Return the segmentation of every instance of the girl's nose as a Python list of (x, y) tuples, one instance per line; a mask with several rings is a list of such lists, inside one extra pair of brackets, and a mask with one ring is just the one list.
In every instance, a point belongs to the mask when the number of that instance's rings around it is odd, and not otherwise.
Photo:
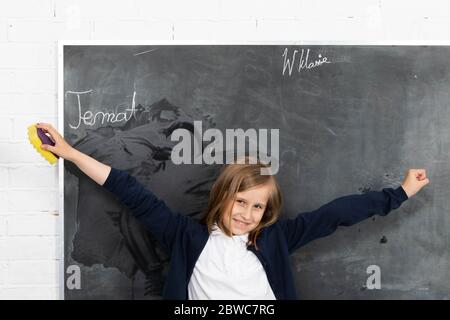
[(252, 208), (253, 207), (249, 206), (244, 210), (242, 211), (241, 216), (247, 221), (249, 221), (251, 218), (251, 212)]

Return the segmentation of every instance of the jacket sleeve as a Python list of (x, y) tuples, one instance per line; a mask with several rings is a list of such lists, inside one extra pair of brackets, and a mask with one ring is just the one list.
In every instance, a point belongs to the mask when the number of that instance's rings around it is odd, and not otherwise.
[(377, 214), (383, 216), (387, 215), (390, 211), (400, 207), (401, 203), (408, 199), (408, 196), (400, 185), (397, 189), (389, 188), (385, 188), (380, 191), (372, 191), (362, 194), (357, 194), (340, 197), (328, 203), (313, 211), (298, 214), (296, 217), (289, 219), (280, 219), (279, 223), (285, 235), (288, 246), (289, 254), (311, 241), (331, 234), (340, 226), (351, 226), (365, 219)]
[(186, 226), (188, 222), (189, 217), (171, 211), (169, 207), (161, 200), (156, 197), (151, 191), (147, 189), (132, 176), (124, 171), (112, 168), (107, 179), (103, 185), (103, 187), (113, 193), (121, 203), (128, 207), (131, 212), (152, 234), (169, 253), (172, 251), (173, 244), (178, 233), (181, 233)]

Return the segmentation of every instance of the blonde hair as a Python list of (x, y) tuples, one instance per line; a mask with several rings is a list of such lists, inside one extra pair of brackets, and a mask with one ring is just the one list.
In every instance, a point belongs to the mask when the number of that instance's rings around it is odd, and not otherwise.
[(261, 175), (261, 168), (267, 168), (270, 166), (257, 161), (253, 158), (247, 156), (235, 163), (225, 165), (221, 170), (219, 175), (212, 187), (209, 198), (207, 209), (201, 221), (208, 227), (208, 231), (210, 234), (215, 223), (229, 236), (233, 236), (231, 232), (223, 223), (222, 218), (228, 217), (231, 225), (231, 208), (227, 215), (225, 211), (236, 199), (236, 193), (245, 191), (254, 187), (269, 184), (272, 186), (267, 204), (262, 219), (256, 228), (249, 232), (248, 241), (247, 245), (254, 245), (257, 250), (256, 241), (262, 229), (275, 223), (280, 215), (282, 200), (281, 192), (278, 183), (273, 175)]

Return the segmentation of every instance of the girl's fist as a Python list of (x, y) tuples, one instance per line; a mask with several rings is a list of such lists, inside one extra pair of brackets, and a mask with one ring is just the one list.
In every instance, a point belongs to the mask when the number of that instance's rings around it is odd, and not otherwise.
[(426, 170), (424, 169), (411, 169), (407, 170), (406, 175), (402, 184), (403, 185), (401, 185), (408, 197), (409, 198), (415, 194), (422, 188), (430, 182), (426, 175)]

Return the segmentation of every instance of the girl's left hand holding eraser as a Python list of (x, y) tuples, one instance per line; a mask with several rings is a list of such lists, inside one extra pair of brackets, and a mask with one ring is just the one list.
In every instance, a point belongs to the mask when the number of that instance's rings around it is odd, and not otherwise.
[(34, 147), (37, 151), (39, 153), (51, 164), (55, 164), (58, 160), (59, 156), (49, 151), (43, 150), (41, 147), (42, 144), (47, 144), (53, 146), (55, 145), (54, 141), (40, 128), (37, 128), (35, 124), (28, 126), (28, 137), (30, 142)]

